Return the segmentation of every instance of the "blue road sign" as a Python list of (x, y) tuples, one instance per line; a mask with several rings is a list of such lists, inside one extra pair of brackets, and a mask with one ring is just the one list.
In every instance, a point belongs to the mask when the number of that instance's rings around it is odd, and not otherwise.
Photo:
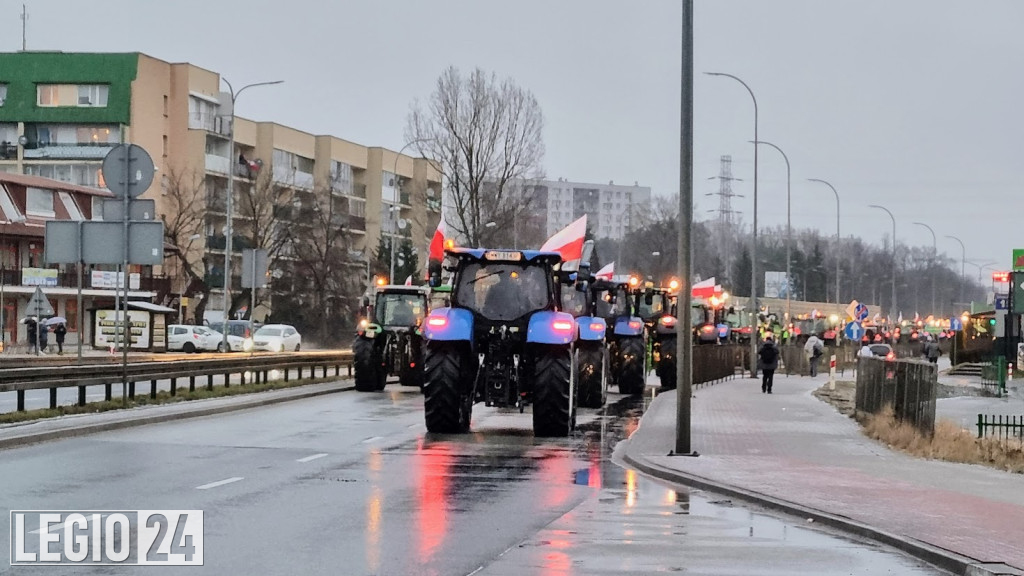
[(1009, 306), (1009, 295), (996, 295), (994, 299), (994, 304), (995, 310), (1007, 310)]
[(845, 337), (850, 340), (859, 341), (863, 337), (865, 332), (863, 326), (858, 322), (850, 322), (845, 326), (844, 333)]
[(855, 317), (858, 322), (865, 320), (869, 314), (868, 308), (865, 304), (859, 303), (856, 308), (855, 312), (856, 316)]
[(963, 326), (962, 321), (958, 318), (950, 318), (950, 326), (951, 330), (955, 331), (959, 331), (963, 330)]

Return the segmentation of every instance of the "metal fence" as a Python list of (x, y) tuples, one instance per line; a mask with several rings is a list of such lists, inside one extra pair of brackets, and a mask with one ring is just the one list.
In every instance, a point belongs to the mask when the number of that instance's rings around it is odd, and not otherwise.
[(709, 384), (734, 377), (737, 359), (743, 357), (742, 352), (736, 349), (743, 347), (739, 345), (699, 345), (693, 347), (693, 385)]
[(987, 437), (1003, 440), (1013, 439), (1019, 441), (1024, 442), (1024, 416), (994, 415), (990, 415), (978, 414), (977, 426), (979, 439)]
[(995, 394), (1000, 397), (1005, 393), (1006, 387), (1006, 381), (1008, 374), (1008, 368), (1006, 360), (1003, 356), (997, 356), (990, 362), (982, 367), (981, 383), (986, 387), (994, 389)]
[[(819, 373), (829, 371), (829, 363), (831, 355), (835, 354), (837, 363), (836, 367), (837, 373), (844, 374), (846, 370), (855, 370), (857, 363), (857, 354), (860, 346), (842, 345), (840, 346), (826, 346), (822, 355), (819, 359), (818, 367)], [(787, 375), (795, 374), (810, 375), (810, 361), (801, 345), (785, 345), (780, 347), (782, 367)]]
[(934, 431), (936, 404), (937, 376), (936, 366), (930, 363), (910, 360), (888, 361), (876, 358), (859, 358), (857, 373), (855, 404), (858, 412), (877, 413), (887, 406), (891, 406), (897, 419), (911, 424), (930, 436)]

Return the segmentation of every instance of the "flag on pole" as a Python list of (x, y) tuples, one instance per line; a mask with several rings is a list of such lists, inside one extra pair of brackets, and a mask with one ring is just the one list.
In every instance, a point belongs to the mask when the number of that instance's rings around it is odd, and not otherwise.
[(899, 312), (897, 320), (897, 324), (902, 324), (903, 320), (902, 312)]
[(603, 280), (612, 281), (614, 274), (614, 262), (611, 262), (603, 267), (594, 274), (595, 278), (599, 280)]
[(444, 211), (442, 209), (441, 217), (436, 230), (431, 240), (428, 251), (428, 259), (433, 260), (440, 261), (444, 259), (444, 247), (446, 231), (446, 227), (444, 215)]
[(712, 277), (708, 279), (697, 283), (692, 286), (691, 293), (692, 298), (707, 298), (713, 296), (716, 290), (716, 277)]
[(540, 251), (557, 252), (561, 255), (563, 262), (567, 262), (581, 259), (586, 231), (587, 216), (584, 215), (551, 237), (541, 246)]
[(408, 276), (404, 283), (404, 285), (409, 286), (413, 285), (412, 284), (412, 275)]

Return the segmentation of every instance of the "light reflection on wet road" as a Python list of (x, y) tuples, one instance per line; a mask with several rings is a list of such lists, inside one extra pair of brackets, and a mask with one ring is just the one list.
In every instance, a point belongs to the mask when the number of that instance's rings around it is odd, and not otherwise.
[[(939, 574), (901, 555), (804, 526), (800, 520), (782, 520), (700, 492), (660, 485), (609, 461), (615, 444), (637, 428), (643, 400), (617, 397), (603, 413), (583, 411), (579, 433), (565, 440), (534, 439), (528, 415), (476, 407), (471, 435), (437, 436), (423, 434), (422, 398), (417, 391), (390, 386), (384, 394), (344, 393), (249, 411), (65, 440), (3, 452), (6, 482), (0, 483), (0, 501), (19, 509), (204, 509), (207, 564), (202, 568), (165, 568), (161, 574), (195, 574), (496, 575), (572, 575), (680, 572), (706, 574)], [(125, 573), (133, 569), (70, 569), (63, 573)], [(233, 476), (241, 480), (205, 491), (195, 487)], [(6, 525), (1, 527), (0, 538), (9, 538)]]

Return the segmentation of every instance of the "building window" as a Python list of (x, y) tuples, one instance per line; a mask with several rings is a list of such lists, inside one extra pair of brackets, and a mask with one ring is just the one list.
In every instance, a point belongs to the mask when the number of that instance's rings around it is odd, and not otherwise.
[(37, 89), (37, 105), (41, 107), (107, 107), (109, 86), (102, 84), (85, 84), (81, 85), (67, 84), (38, 84)]
[(7, 83), (0, 83), (0, 108), (4, 105), (7, 95)]
[(34, 216), (42, 216), (51, 218), (55, 217), (53, 202), (53, 191), (29, 187), (26, 196), (26, 214)]
[(217, 104), (194, 96), (189, 96), (189, 129), (200, 129), (210, 131), (214, 131), (217, 111)]

